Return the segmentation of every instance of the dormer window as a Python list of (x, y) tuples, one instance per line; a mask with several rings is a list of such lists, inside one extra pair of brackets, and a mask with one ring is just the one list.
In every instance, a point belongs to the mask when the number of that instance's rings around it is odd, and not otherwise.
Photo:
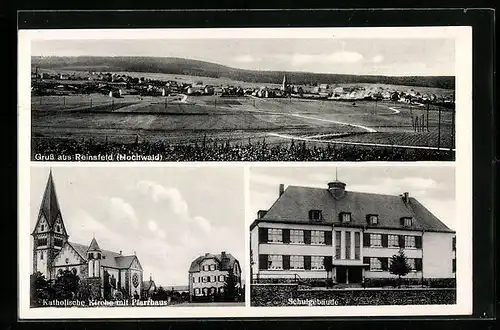
[(322, 211), (320, 210), (310, 210), (309, 213), (309, 219), (313, 221), (322, 221), (323, 217), (322, 216)]
[(348, 213), (344, 212), (340, 214), (340, 219), (343, 224), (347, 224), (351, 222), (351, 213)]
[(401, 217), (401, 222), (404, 227), (411, 227), (412, 225), (412, 218), (410, 217), (403, 217), (402, 219)]
[(60, 227), (58, 224), (56, 227), (56, 231), (59, 232), (61, 231)]
[(378, 215), (374, 214), (371, 214), (367, 215), (367, 218), (368, 224), (373, 225), (378, 225), (379, 221), (379, 219)]

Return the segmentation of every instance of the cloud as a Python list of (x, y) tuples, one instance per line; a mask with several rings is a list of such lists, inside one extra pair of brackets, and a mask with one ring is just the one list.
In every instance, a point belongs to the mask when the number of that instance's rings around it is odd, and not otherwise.
[(244, 63), (252, 63), (257, 61), (257, 59), (252, 56), (247, 54), (248, 55), (242, 55), (234, 57), (233, 59), (235, 62)]
[(186, 202), (179, 191), (175, 188), (168, 188), (156, 183), (152, 181), (139, 181), (136, 186), (141, 193), (150, 195), (155, 202), (158, 202), (162, 200), (167, 200), (172, 208), (173, 212), (179, 215), (184, 217), (188, 217), (189, 215), (188, 207)]
[(120, 222), (130, 222), (137, 227), (138, 221), (134, 208), (128, 203), (122, 199), (118, 197), (111, 197), (110, 199), (109, 210), (110, 216), (112, 220)]
[(337, 52), (330, 54), (327, 58), (329, 62), (342, 63), (355, 63), (360, 61), (363, 59), (363, 55), (360, 54), (356, 52), (351, 52), (343, 51), (341, 52)]
[(211, 228), (211, 226), (210, 222), (206, 219), (200, 216), (196, 216), (193, 218), (193, 222), (198, 225), (206, 232), (210, 232)]
[(149, 220), (148, 223), (148, 229), (153, 232), (157, 231), (158, 230), (158, 226), (156, 222), (153, 220)]
[(384, 59), (385, 58), (381, 55), (377, 55), (373, 57), (372, 57), (371, 61), (374, 63), (379, 63), (383, 61)]

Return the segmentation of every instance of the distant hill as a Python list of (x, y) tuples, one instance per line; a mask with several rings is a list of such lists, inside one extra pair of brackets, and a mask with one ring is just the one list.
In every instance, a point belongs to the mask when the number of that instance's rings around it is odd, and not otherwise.
[(217, 78), (229, 78), (235, 80), (256, 83), (281, 83), (284, 73), (293, 84), (299, 84), (303, 85), (319, 83), (332, 84), (363, 83), (372, 83), (453, 89), (455, 85), (453, 76), (380, 76), (336, 74), (325, 74), (305, 72), (267, 71), (237, 69), (213, 63), (182, 58), (166, 57), (44, 57), (32, 56), (32, 66), (47, 69), (62, 69), (80, 71), (113, 71), (162, 73), (201, 76)]

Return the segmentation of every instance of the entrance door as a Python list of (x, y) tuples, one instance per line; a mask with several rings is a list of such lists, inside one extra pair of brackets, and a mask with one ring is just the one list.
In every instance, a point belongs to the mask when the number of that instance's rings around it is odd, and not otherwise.
[(362, 268), (360, 267), (349, 267), (348, 271), (348, 275), (349, 283), (361, 283), (362, 281)]
[(337, 266), (336, 269), (336, 279), (337, 283), (346, 283), (347, 277), (346, 271), (346, 267), (344, 266)]

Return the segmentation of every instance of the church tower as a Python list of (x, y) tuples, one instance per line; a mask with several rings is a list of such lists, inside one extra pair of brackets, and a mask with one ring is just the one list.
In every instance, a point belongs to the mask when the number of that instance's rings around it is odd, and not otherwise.
[(95, 236), (92, 240), (87, 252), (88, 268), (88, 277), (91, 278), (99, 278), (101, 274), (100, 273), (101, 266), (102, 252), (95, 238)]
[(32, 233), (33, 239), (33, 272), (41, 272), (49, 280), (55, 277), (53, 269), (53, 262), (57, 254), (68, 240), (68, 235), (65, 228), (60, 209), (53, 180), (52, 171), (50, 170), (48, 179), (38, 215), (36, 225)]

